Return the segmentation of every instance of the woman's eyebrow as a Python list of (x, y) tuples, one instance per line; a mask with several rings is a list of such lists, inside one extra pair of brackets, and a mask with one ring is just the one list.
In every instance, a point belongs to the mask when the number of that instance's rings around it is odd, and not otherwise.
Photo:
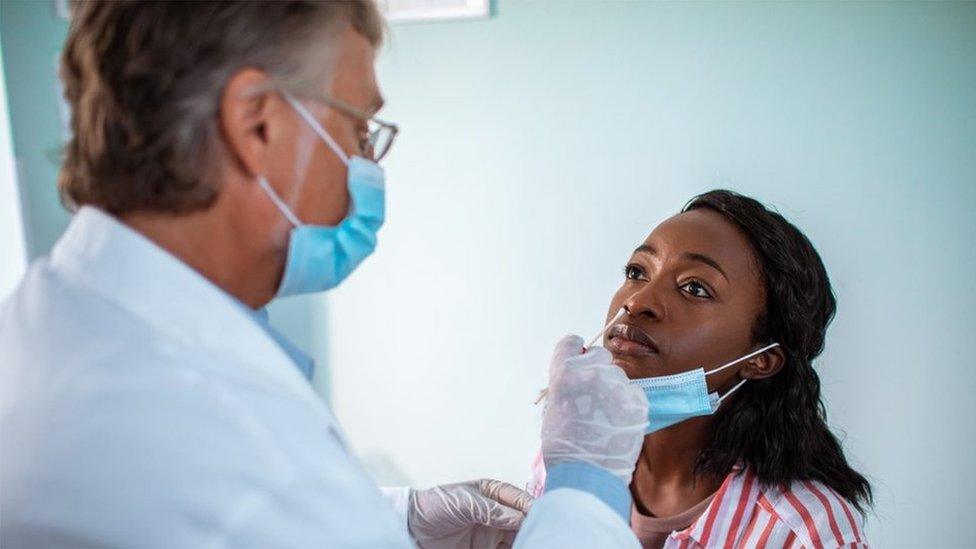
[[(687, 252), (682, 254), (682, 258), (687, 260), (699, 262), (707, 265), (715, 269), (728, 281), (728, 277), (718, 262), (705, 254), (694, 252)], [(646, 253), (650, 255), (656, 255), (657, 251), (654, 247), (647, 244), (642, 244), (635, 249), (633, 253)]]
[(682, 254), (682, 257), (689, 260), (703, 263), (714, 268), (728, 281), (728, 277), (717, 261), (706, 255), (694, 252), (689, 252)]

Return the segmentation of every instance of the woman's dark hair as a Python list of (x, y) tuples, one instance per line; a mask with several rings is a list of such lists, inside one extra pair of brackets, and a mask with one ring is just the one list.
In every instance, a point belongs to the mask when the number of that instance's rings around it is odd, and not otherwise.
[(726, 190), (714, 190), (693, 198), (681, 211), (707, 209), (718, 213), (737, 226), (752, 244), (764, 288), (765, 308), (753, 327), (755, 343), (779, 342), (785, 357), (783, 368), (773, 376), (745, 384), (728, 404), (719, 409), (712, 424), (709, 442), (699, 458), (697, 472), (724, 477), (739, 463), (748, 466), (763, 483), (785, 486), (796, 480), (817, 480), (827, 485), (863, 512), (864, 506), (872, 504), (872, 489), (867, 479), (848, 464), (840, 443), (826, 425), (826, 412), (821, 397), (821, 382), (811, 363), (824, 349), (826, 330), (836, 311), (836, 302), (826, 270), (819, 255), (809, 240), (791, 222), (754, 199)]

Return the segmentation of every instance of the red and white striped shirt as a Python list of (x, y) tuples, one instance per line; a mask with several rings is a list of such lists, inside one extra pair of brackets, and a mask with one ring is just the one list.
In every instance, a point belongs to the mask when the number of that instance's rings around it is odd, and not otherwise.
[(818, 481), (794, 481), (787, 490), (771, 486), (761, 486), (752, 472), (747, 468), (730, 473), (703, 514), (686, 529), (671, 533), (663, 547), (684, 549), (705, 548), (787, 548), (791, 547), (818, 548), (868, 548), (863, 532), (863, 519), (853, 506), (829, 487)]

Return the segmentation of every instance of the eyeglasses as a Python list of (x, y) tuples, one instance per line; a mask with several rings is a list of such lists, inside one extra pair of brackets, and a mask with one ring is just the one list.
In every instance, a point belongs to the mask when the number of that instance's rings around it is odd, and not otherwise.
[(359, 142), (359, 148), (363, 155), (373, 161), (378, 162), (387, 155), (399, 131), (396, 125), (381, 120), (343, 101), (325, 95), (313, 96), (315, 97), (303, 96), (308, 99), (322, 103), (336, 109), (346, 115), (367, 123), (367, 134)]

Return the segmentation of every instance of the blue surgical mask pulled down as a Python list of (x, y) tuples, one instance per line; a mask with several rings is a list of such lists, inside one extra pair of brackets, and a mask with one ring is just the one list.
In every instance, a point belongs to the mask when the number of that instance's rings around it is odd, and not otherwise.
[(709, 415), (715, 412), (723, 401), (744, 384), (747, 380), (743, 379), (724, 395), (720, 396), (716, 392), (708, 393), (706, 377), (723, 370), (778, 346), (778, 342), (769, 345), (707, 372), (702, 368), (667, 376), (648, 377), (630, 380), (632, 384), (640, 386), (646, 394), (649, 404), (649, 425), (645, 432), (649, 434), (693, 417)]
[(347, 185), (351, 200), (350, 213), (337, 227), (303, 224), (261, 175), (257, 179), (258, 183), (282, 214), (293, 226), (290, 232), (285, 271), (277, 293), (278, 297), (311, 293), (328, 290), (338, 285), (367, 257), (374, 251), (377, 241), (377, 233), (385, 219), (385, 177), (383, 169), (376, 163), (358, 156), (348, 157), (335, 141), (301, 103), (285, 92), (284, 97), (312, 129), (347, 166)]

